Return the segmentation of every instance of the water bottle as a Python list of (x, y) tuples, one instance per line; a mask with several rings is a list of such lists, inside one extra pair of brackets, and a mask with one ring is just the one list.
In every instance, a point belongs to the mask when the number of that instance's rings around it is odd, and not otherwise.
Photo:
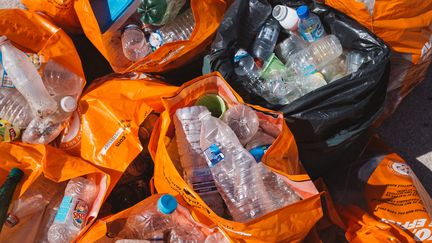
[(236, 136), (229, 126), (219, 119), (212, 117), (210, 112), (206, 111), (199, 115), (202, 124), (200, 144), (209, 165), (218, 189), (228, 208), (232, 216), (235, 221), (244, 222), (265, 214), (277, 209), (271, 200), (264, 185), (258, 166), (252, 155), (246, 150), (245, 150)]
[(263, 62), (267, 61), (270, 56), (273, 52), (279, 35), (280, 30), (280, 26), (278, 21), (273, 18), (269, 18), (264, 24), (261, 28), (256, 38), (252, 47), (252, 52), (254, 57), (262, 61)]
[(37, 212), (44, 210), (56, 193), (59, 192), (60, 185), (50, 180), (45, 178), (44, 176), (40, 176), (25, 192), (21, 197), (14, 202), (9, 213), (6, 222), (6, 226), (13, 227), (19, 223), (21, 219), (29, 215), (32, 215)]
[(306, 48), (307, 47), (307, 43), (300, 37), (296, 34), (290, 32), (290, 36), (276, 46), (275, 51), (275, 53), (280, 60), (284, 63), (286, 64), (289, 60), (291, 56), (292, 55)]
[(25, 173), (21, 170), (17, 168), (12, 168), (12, 170), (10, 171), (8, 176), (5, 181), (0, 188), (0, 233), (3, 226), (3, 225), (7, 218), (7, 211), (11, 202), (16, 188), (18, 184), (22, 178), (24, 174)]
[(12, 88), (0, 88), (0, 117), (5, 120), (9, 122), (14, 126), (24, 130), (33, 119), (33, 114), (29, 105), (25, 98), (16, 89)]
[(319, 71), (324, 77), (327, 82), (328, 83), (332, 82), (341, 78), (345, 76), (346, 74), (346, 69), (345, 58), (341, 58), (344, 56), (342, 55), (337, 58), (333, 60), (330, 62)]
[(324, 28), (318, 16), (310, 12), (309, 7), (305, 5), (301, 5), (297, 10), (297, 14), (299, 18), (298, 29), (299, 32), (303, 38), (305, 40), (310, 43), (315, 41), (326, 35)]
[(299, 77), (298, 82), (302, 95), (305, 95), (321, 87), (326, 85), (327, 83), (324, 77), (321, 73), (317, 72), (313, 74), (306, 77)]
[(118, 238), (123, 239), (131, 239), (155, 241), (178, 242), (202, 242), (205, 240), (205, 236), (201, 231), (198, 225), (194, 221), (190, 215), (188, 210), (179, 205), (174, 197), (168, 194), (164, 194), (157, 200), (157, 205), (144, 205), (141, 207), (135, 207), (131, 212), (122, 231), (118, 234)]
[(246, 76), (250, 79), (252, 80), (254, 79), (258, 79), (260, 75), (260, 70), (255, 62), (253, 57), (246, 51), (243, 49), (239, 49), (236, 53), (233, 60), (235, 65), (234, 72), (239, 76)]
[(278, 5), (273, 8), (272, 14), (273, 18), (274, 18), (279, 21), (280, 25), (286, 30), (291, 31), (296, 31), (298, 27), (298, 25), (299, 19), (295, 9), (282, 5)]
[(84, 83), (84, 80), (79, 76), (62, 65), (51, 59), (47, 63), (44, 68), (43, 73), (43, 82), (48, 92), (52, 96), (61, 96), (59, 97), (67, 96), (71, 96), (75, 98), (79, 97), (82, 91)]
[(75, 236), (77, 236), (81, 229), (85, 226), (87, 217), (97, 193), (95, 182), (82, 177), (78, 177), (70, 180), (66, 187), (64, 195), (53, 223), (48, 230), (48, 241), (51, 243), (69, 242), (73, 240)]
[(253, 109), (243, 104), (239, 104), (232, 107), (228, 109), (225, 113), (223, 117), (223, 121), (233, 130), (240, 142), (244, 145), (249, 142), (258, 130), (259, 126), (259, 122), (258, 117)]
[(343, 50), (341, 44), (339, 40), (335, 35), (329, 35), (314, 42), (308, 47), (292, 55), (287, 62), (288, 69), (293, 69), (296, 74), (302, 76), (307, 76), (316, 72), (333, 60), (341, 55)]
[(167, 23), (171, 21), (176, 17), (183, 6), (186, 2), (186, 0), (141, 0), (141, 3), (137, 10), (137, 11), (141, 16), (141, 21), (145, 24), (149, 24), (157, 26), (165, 25)]
[(244, 48), (249, 48), (251, 41), (256, 37), (258, 32), (263, 24), (271, 14), (272, 8), (270, 4), (265, 0), (248, 0), (248, 11), (246, 12), (240, 27), (239, 29), (241, 33), (239, 35), (239, 45)]
[(219, 193), (216, 188), (213, 177), (205, 159), (202, 155), (202, 151), (199, 143), (200, 139), (201, 125), (198, 115), (202, 112), (208, 110), (203, 106), (191, 106), (177, 109), (173, 118), (175, 128), (178, 152), (180, 157), (180, 161), (184, 172), (184, 177), (188, 183), (200, 196), (209, 207), (217, 214), (221, 216), (224, 215), (224, 203)]
[(35, 116), (43, 118), (51, 114), (58, 109), (57, 102), (51, 97), (46, 89), (40, 76), (36, 68), (28, 58), (26, 54), (16, 48), (9, 42), (5, 36), (0, 36), (0, 51), (1, 49), (3, 67), (16, 88), (25, 98), (29, 104)]
[(361, 52), (352, 51), (348, 53), (346, 57), (346, 73), (349, 74), (356, 72), (357, 72), (361, 65), (365, 62), (366, 59)]
[(174, 41), (189, 40), (190, 37), (194, 29), (195, 23), (194, 17), (191, 9), (189, 9), (179, 15), (173, 20), (151, 34), (150, 37), (149, 42), (153, 50), (157, 49), (164, 44), (174, 42)]
[(151, 46), (147, 41), (144, 33), (138, 26), (134, 24), (129, 24), (131, 25), (127, 25), (123, 31), (121, 38), (123, 52), (126, 58), (131, 61), (134, 62), (138, 61), (142, 59), (151, 53)]

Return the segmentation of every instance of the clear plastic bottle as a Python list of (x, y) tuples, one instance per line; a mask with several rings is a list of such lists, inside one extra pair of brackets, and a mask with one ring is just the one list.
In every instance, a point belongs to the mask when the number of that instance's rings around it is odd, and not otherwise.
[(327, 83), (324, 77), (321, 73), (317, 72), (313, 74), (306, 77), (299, 77), (298, 82), (302, 95), (306, 95), (306, 94), (315, 90), (327, 84)]
[(315, 41), (326, 35), (326, 33), (322, 24), (318, 16), (310, 12), (309, 7), (305, 5), (301, 5), (297, 10), (297, 14), (300, 20), (298, 24), (298, 30), (301, 35), (303, 39), (310, 43)]
[(71, 96), (75, 98), (79, 97), (82, 91), (84, 83), (84, 80), (79, 76), (62, 65), (51, 59), (47, 63), (44, 67), (43, 74), (43, 81), (46, 88), (48, 92), (51, 96)]
[(122, 231), (118, 234), (118, 238), (125, 239), (131, 239), (155, 241), (165, 241), (165, 238), (169, 238), (168, 242), (186, 242), (195, 243), (202, 242), (205, 240), (205, 236), (201, 231), (198, 225), (195, 223), (190, 215), (188, 210), (179, 205), (174, 197), (168, 194), (165, 194), (160, 197), (156, 205), (152, 205), (144, 208), (140, 207), (135, 207), (128, 218)]
[(27, 101), (16, 89), (12, 88), (0, 88), (0, 118), (9, 121), (12, 125), (21, 129), (25, 129), (27, 127), (34, 117), (30, 107)]
[(264, 24), (261, 28), (256, 38), (252, 47), (252, 52), (254, 57), (257, 58), (263, 62), (267, 61), (270, 56), (273, 52), (279, 35), (280, 29), (281, 28), (279, 22), (273, 18), (269, 18)]
[(70, 242), (80, 231), (85, 225), (88, 214), (95, 199), (97, 191), (95, 182), (82, 177), (78, 177), (70, 180), (66, 186), (65, 193), (53, 223), (48, 230), (48, 242), (53, 243)]
[(183, 167), (184, 177), (188, 183), (201, 197), (212, 210), (217, 214), (221, 216), (225, 215), (224, 203), (219, 193), (216, 188), (214, 180), (209, 167), (205, 159), (202, 155), (202, 151), (199, 142), (200, 140), (201, 124), (197, 116), (202, 112), (208, 110), (203, 106), (191, 106), (177, 109), (174, 118), (174, 123), (176, 134), (177, 146), (182, 167)]
[(360, 67), (366, 60), (362, 53), (354, 51), (352, 51), (348, 53), (346, 57), (346, 73), (349, 74), (356, 72), (357, 72)]
[(320, 70), (320, 73), (325, 76), (324, 77), (327, 82), (328, 83), (332, 82), (345, 76), (346, 74), (346, 69), (345, 58), (342, 58), (343, 55), (342, 55), (335, 59), (330, 62)]
[(139, 61), (151, 53), (151, 46), (147, 41), (144, 33), (138, 26), (134, 24), (129, 24), (131, 25), (127, 25), (123, 31), (121, 38), (122, 44), (123, 53), (127, 59), (133, 62)]
[(246, 11), (245, 16), (240, 28), (241, 33), (239, 36), (239, 43), (241, 47), (245, 48), (249, 48), (251, 42), (256, 36), (258, 32), (263, 24), (271, 14), (272, 8), (270, 4), (265, 0), (248, 0), (248, 11)]
[(238, 104), (228, 109), (225, 113), (223, 117), (223, 121), (228, 124), (229, 127), (233, 130), (240, 142), (244, 145), (249, 142), (258, 130), (259, 126), (259, 122), (258, 117), (253, 109), (243, 104)]
[(193, 31), (195, 26), (195, 22), (193, 14), (190, 8), (179, 15), (173, 20), (151, 34), (149, 42), (153, 50), (157, 49), (164, 44), (174, 42), (174, 41), (189, 40), (190, 37)]
[(277, 209), (276, 205), (271, 201), (263, 182), (258, 165), (252, 155), (246, 150), (243, 147), (233, 131), (222, 121), (211, 116), (209, 111), (205, 111), (198, 116), (202, 123), (200, 144), (209, 165), (218, 189), (228, 208), (235, 221), (243, 222), (263, 215)]
[(300, 37), (296, 34), (291, 32), (289, 37), (277, 45), (275, 49), (275, 53), (280, 60), (286, 64), (289, 60), (291, 55), (300, 51), (306, 48), (307, 47), (307, 43)]
[(257, 94), (261, 95), (263, 89), (261, 79), (260, 81), (261, 70), (256, 63), (253, 57), (247, 52), (243, 49), (239, 49), (235, 55), (233, 60), (235, 65), (234, 72), (239, 76), (248, 77), (244, 81), (244, 86), (248, 89), (257, 93)]
[(8, 217), (6, 223), (7, 226), (12, 227), (18, 224), (22, 218), (35, 213), (39, 211), (44, 210), (54, 196), (59, 190), (60, 186), (56, 183), (45, 178), (41, 175), (24, 194), (18, 199), (14, 202), (8, 214)]
[(333, 60), (341, 55), (343, 51), (341, 44), (339, 40), (336, 36), (332, 35), (328, 35), (318, 40), (313, 43), (308, 47), (290, 56), (287, 65), (290, 69), (293, 69), (296, 74), (302, 76), (307, 76), (316, 72)]
[(34, 116), (43, 118), (53, 113), (58, 109), (57, 102), (50, 96), (43, 83), (42, 79), (33, 63), (29, 59), (26, 54), (12, 45), (5, 36), (0, 36), (0, 48), (2, 55), (2, 59), (3, 67), (12, 81), (17, 90), (24, 96), (33, 112)]

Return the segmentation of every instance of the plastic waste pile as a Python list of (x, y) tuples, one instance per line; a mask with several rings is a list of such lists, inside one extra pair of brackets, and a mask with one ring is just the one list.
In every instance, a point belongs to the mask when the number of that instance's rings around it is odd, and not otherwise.
[(21, 133), (21, 140), (28, 143), (41, 144), (46, 144), (52, 141), (59, 135), (63, 128), (63, 124), (68, 120), (77, 107), (77, 101), (81, 93), (84, 80), (52, 59), (37, 68), (28, 55), (14, 46), (5, 36), (0, 36), (0, 47), (2, 59), (0, 67), (0, 72), (2, 76), (2, 84), (0, 88), (0, 132), (0, 141), (10, 141), (17, 140)]
[[(306, 5), (300, 6), (296, 10), (283, 5), (276, 5), (271, 11), (271, 6), (260, 1), (250, 1), (250, 11), (251, 15), (261, 9), (260, 15), (266, 14), (267, 20), (263, 23), (254, 23), (255, 30), (258, 25), (257, 34), (253, 43), (250, 47), (241, 47), (234, 56), (235, 74), (246, 77), (243, 85), (271, 103), (282, 105), (288, 104), (308, 93), (336, 80), (355, 73), (366, 60), (362, 53), (354, 50), (344, 50), (338, 38), (334, 35), (327, 33), (318, 16), (311, 12)], [(278, 44), (279, 39), (284, 39)]]
[(261, 162), (262, 156), (276, 139), (260, 127), (260, 121), (255, 111), (246, 105), (236, 105), (226, 110), (226, 106), (222, 98), (216, 95), (208, 94), (199, 99), (195, 105), (178, 109), (174, 115), (174, 124), (176, 131), (176, 138), (179, 155), (184, 178), (212, 209), (220, 216), (228, 218), (232, 217), (235, 221), (244, 222), (263, 215), (295, 202), (301, 199), (293, 189), (278, 175), (273, 172)]

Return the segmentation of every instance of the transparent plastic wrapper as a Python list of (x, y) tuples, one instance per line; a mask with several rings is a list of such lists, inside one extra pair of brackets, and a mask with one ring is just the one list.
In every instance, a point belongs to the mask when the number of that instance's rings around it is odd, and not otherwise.
[(274, 104), (257, 95), (250, 87), (249, 77), (237, 75), (232, 60), (237, 50), (242, 47), (237, 43), (242, 35), (240, 24), (245, 21), (249, 0), (237, 0), (230, 6), (225, 15), (212, 46), (210, 58), (211, 70), (220, 72), (229, 83), (247, 102), (283, 112), (285, 118), (296, 139), (299, 150), (300, 159), (312, 177), (316, 178), (327, 173), (331, 173), (331, 168), (349, 161), (354, 161), (359, 157), (369, 138), (368, 130), (382, 113), (384, 106), (388, 78), (390, 49), (384, 42), (365, 27), (342, 13), (328, 6), (310, 1), (292, 1), (278, 0), (276, 4), (283, 4), (296, 9), (303, 4), (307, 4), (311, 12), (318, 16), (324, 28), (328, 35), (335, 35), (344, 49), (361, 52), (367, 60), (358, 71), (321, 87), (296, 99), (287, 105)]

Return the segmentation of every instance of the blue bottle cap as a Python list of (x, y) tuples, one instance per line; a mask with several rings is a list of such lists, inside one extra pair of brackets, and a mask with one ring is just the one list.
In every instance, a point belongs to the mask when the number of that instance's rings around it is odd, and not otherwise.
[(176, 210), (178, 204), (176, 200), (173, 196), (169, 194), (165, 194), (159, 198), (157, 205), (160, 212), (164, 214), (170, 214), (175, 210)]
[(300, 6), (296, 11), (297, 11), (297, 14), (300, 19), (304, 19), (308, 17), (309, 15), (309, 10), (308, 6), (304, 5)]
[(257, 163), (262, 161), (262, 158), (263, 156), (270, 146), (271, 145), (263, 145), (254, 148), (250, 150), (249, 151), (249, 152), (255, 159)]

